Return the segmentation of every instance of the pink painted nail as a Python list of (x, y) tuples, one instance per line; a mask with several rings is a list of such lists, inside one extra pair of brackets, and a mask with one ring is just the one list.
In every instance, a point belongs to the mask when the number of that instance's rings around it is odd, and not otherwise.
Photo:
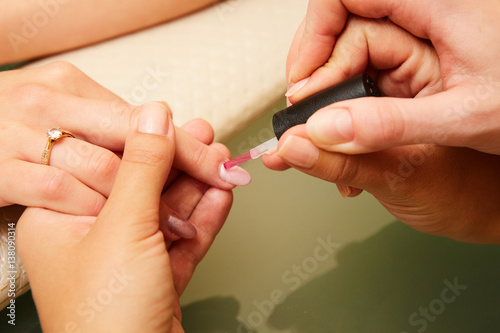
[(220, 172), (220, 178), (223, 180), (236, 186), (243, 186), (248, 185), (251, 181), (251, 175), (245, 170), (237, 166), (233, 167), (228, 170), (227, 171), (222, 163), (219, 170)]
[(191, 223), (180, 216), (177, 213), (173, 212), (169, 214), (167, 221), (167, 228), (169, 231), (182, 238), (189, 239), (194, 238), (197, 234), (197, 230), (195, 226)]

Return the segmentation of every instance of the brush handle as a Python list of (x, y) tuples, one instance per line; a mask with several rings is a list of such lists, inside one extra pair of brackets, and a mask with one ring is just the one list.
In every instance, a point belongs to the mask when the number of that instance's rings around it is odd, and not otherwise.
[(306, 123), (310, 116), (320, 109), (327, 106), (340, 101), (357, 98), (372, 96), (382, 96), (374, 80), (365, 73), (325, 89), (298, 102), (297, 103), (274, 114), (272, 122), (274, 131), (278, 139), (290, 128), (297, 125)]

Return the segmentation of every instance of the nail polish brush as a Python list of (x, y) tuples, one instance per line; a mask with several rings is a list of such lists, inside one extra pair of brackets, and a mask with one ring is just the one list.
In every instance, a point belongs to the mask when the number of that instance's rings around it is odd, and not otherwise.
[(297, 125), (306, 123), (310, 116), (320, 109), (337, 102), (345, 100), (371, 96), (382, 96), (376, 85), (375, 81), (368, 75), (362, 74), (325, 89), (302, 100), (274, 114), (272, 121), (273, 129), (276, 136), (252, 149), (248, 152), (230, 160), (223, 165), (226, 170), (252, 159), (255, 159), (277, 147), (278, 141), (285, 132), (290, 128)]

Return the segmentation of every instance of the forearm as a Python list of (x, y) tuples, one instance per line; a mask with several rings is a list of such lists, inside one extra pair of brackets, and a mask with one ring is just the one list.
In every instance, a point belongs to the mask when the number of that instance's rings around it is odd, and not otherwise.
[(191, 0), (187, 1), (173, 0), (151, 0), (147, 1), (129, 0), (119, 2), (111, 0), (89, 0), (81, 1), (71, 0), (7, 1), (1, 1), (3, 9), (0, 15), (0, 35), (5, 37), (0, 40), (0, 64), (5, 64), (59, 52), (90, 44), (138, 30), (179, 17), (215, 2), (217, 0)]

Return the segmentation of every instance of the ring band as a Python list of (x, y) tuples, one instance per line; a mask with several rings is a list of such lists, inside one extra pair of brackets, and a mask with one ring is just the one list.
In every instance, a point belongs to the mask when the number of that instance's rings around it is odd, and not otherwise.
[(62, 130), (59, 128), (52, 128), (47, 131), (47, 136), (48, 140), (43, 151), (41, 160), (41, 164), (43, 165), (47, 165), (49, 164), (50, 156), (52, 148), (57, 140), (64, 137), (69, 137), (74, 138), (75, 136), (71, 133), (67, 131)]

